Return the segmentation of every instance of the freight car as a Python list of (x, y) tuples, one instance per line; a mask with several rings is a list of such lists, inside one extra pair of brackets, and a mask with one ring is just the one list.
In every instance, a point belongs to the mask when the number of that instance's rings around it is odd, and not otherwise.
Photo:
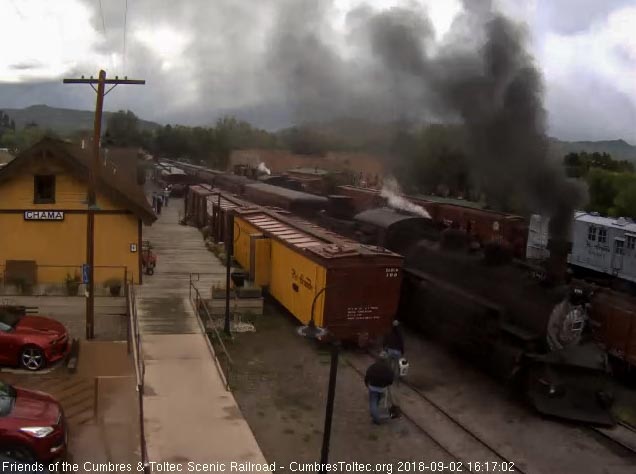
[(349, 185), (337, 186), (337, 191), (339, 195), (347, 196), (351, 199), (353, 207), (356, 213), (359, 213), (366, 210), (379, 207), (382, 207), (386, 205), (386, 200), (381, 195), (379, 190), (369, 188), (365, 188)]
[[(533, 278), (531, 273), (516, 265), (494, 265), (486, 263), (482, 255), (444, 248), (443, 240), (437, 243), (422, 241), (405, 256), (404, 283), (399, 316), (426, 334), (457, 350), (473, 362), (501, 379), (518, 383), (537, 410), (545, 414), (583, 421), (611, 425), (613, 421), (604, 402), (609, 384), (609, 372), (605, 354), (596, 345), (584, 343), (581, 335), (582, 323), (576, 318), (586, 312), (586, 299), (575, 297), (580, 289), (561, 285), (548, 287)], [(557, 272), (561, 267), (555, 264), (551, 271)]]
[[(597, 214), (578, 211), (574, 216), (571, 228), (572, 246), (568, 256), (568, 263), (574, 275), (607, 285), (619, 290), (636, 294), (636, 223), (630, 219), (601, 217)], [(526, 255), (528, 259), (543, 260), (551, 256), (547, 245), (548, 237), (549, 219), (538, 215), (533, 215), (530, 220), (530, 227)]]
[(309, 217), (317, 215), (320, 210), (325, 208), (328, 202), (327, 198), (262, 183), (246, 184), (242, 195), (246, 200), (264, 206), (277, 207), (304, 217)]
[(604, 348), (621, 369), (630, 372), (636, 371), (636, 298), (606, 289), (601, 289), (594, 292), (590, 313), (595, 338)]
[(193, 222), (196, 227), (202, 227), (206, 225), (207, 219), (207, 197), (216, 193), (210, 185), (195, 185), (188, 188), (185, 200), (185, 213), (187, 221)]
[(476, 205), (470, 205), (464, 201), (445, 202), (431, 198), (410, 197), (406, 198), (413, 203), (422, 206), (430, 214), (432, 219), (441, 227), (461, 229), (483, 246), (488, 242), (497, 241), (507, 242), (511, 247), (515, 257), (524, 258), (526, 250), (526, 245), (528, 230), (528, 226), (524, 218), (516, 215), (483, 209)]
[(234, 218), (234, 257), (249, 274), (256, 284), (262, 286), (299, 321), (304, 324), (314, 321), (315, 325), (326, 329), (335, 337), (342, 340), (352, 340), (362, 344), (369, 340), (378, 338), (387, 333), (396, 314), (400, 294), (402, 257), (385, 249), (363, 245), (344, 239), (307, 222), (262, 209), (253, 210), (237, 209)]

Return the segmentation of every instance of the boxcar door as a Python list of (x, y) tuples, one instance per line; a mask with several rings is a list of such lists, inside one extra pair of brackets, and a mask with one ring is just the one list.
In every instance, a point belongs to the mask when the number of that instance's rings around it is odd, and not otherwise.
[(621, 271), (623, 264), (624, 248), (625, 244), (625, 240), (621, 238), (614, 238), (614, 246), (612, 258), (612, 269), (615, 274)]

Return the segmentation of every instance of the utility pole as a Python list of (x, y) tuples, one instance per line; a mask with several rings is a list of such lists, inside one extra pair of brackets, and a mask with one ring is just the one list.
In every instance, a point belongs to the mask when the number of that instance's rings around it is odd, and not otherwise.
[[(104, 98), (112, 89), (121, 84), (128, 84), (141, 85), (146, 84), (144, 80), (119, 79), (116, 75), (115, 79), (107, 79), (105, 70), (100, 70), (98, 79), (94, 79), (91, 75), (89, 79), (82, 77), (78, 79), (63, 79), (63, 84), (89, 84), (97, 93), (94, 123), (94, 131), (92, 153), (92, 161), (88, 164), (87, 229), (87, 243), (86, 251), (88, 271), (88, 287), (86, 303), (86, 339), (94, 339), (94, 218), (97, 207), (96, 200), (96, 189), (99, 171), (99, 156), (101, 132), (102, 115)], [(106, 84), (113, 85), (105, 92)]]

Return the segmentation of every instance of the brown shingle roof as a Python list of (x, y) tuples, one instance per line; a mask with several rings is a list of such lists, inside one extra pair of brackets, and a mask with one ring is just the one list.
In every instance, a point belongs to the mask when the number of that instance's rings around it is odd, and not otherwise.
[[(137, 184), (137, 149), (116, 149), (102, 150), (97, 185), (97, 191), (103, 193), (135, 214), (145, 223), (149, 224), (155, 221), (156, 217), (146, 197), (142, 185)], [(66, 165), (70, 173), (83, 180), (87, 179), (89, 165), (91, 158), (91, 150), (82, 148), (73, 144), (50, 138), (44, 138), (32, 147), (19, 154), (16, 158), (0, 170), (0, 181), (8, 179), (17, 173), (24, 164), (34, 158), (39, 157), (43, 154), (50, 154)]]

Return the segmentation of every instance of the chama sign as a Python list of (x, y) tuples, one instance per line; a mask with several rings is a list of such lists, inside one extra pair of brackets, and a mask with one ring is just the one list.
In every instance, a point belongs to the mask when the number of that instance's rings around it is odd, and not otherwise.
[(24, 211), (24, 219), (27, 220), (55, 221), (60, 221), (64, 220), (64, 211), (56, 211), (50, 210), (48, 211)]

